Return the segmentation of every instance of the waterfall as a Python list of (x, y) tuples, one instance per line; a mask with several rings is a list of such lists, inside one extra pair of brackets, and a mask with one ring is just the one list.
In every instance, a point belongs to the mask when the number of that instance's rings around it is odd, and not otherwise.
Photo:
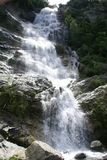
[(44, 133), (46, 138), (46, 142), (53, 146), (55, 148), (61, 151), (65, 152), (70, 150), (74, 151), (80, 149), (85, 148), (85, 139), (84, 128), (85, 126), (84, 113), (80, 110), (79, 105), (73, 94), (71, 90), (67, 87), (70, 81), (72, 81), (76, 80), (77, 74), (77, 68), (75, 67), (75, 63), (74, 63), (71, 71), (69, 72), (65, 66), (63, 65), (61, 60), (58, 56), (56, 52), (55, 46), (53, 42), (49, 40), (49, 35), (51, 34), (54, 38), (54, 31), (60, 29), (60, 24), (57, 18), (57, 8), (43, 8), (39, 14), (37, 14), (35, 20), (33, 24), (23, 24), (24, 28), (25, 36), (23, 39), (23, 56), (24, 56), (27, 67), (27, 74), (31, 74), (44, 76), (46, 77), (52, 82), (54, 90), (52, 95), (51, 96), (48, 92), (44, 92), (42, 95), (42, 102), (44, 110)]

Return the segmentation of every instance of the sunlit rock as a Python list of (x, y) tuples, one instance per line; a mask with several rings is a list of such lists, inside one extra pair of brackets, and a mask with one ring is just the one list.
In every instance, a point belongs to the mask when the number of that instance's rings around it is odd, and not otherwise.
[(43, 142), (39, 141), (36, 141), (32, 143), (31, 146), (29, 146), (26, 150), (26, 156), (28, 160), (53, 160), (51, 159), (58, 160), (64, 160), (61, 155), (60, 153), (59, 153), (47, 144)]

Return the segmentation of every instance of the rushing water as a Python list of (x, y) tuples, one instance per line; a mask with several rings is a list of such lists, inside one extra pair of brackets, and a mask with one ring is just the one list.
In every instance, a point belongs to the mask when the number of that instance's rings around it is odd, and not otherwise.
[(35, 20), (33, 24), (27, 23), (22, 23), (24, 30), (24, 38), (19, 37), (22, 41), (22, 50), (20, 50), (23, 56), (22, 57), (25, 61), (27, 67), (26, 74), (30, 75), (39, 75), (47, 77), (53, 84), (53, 88), (52, 92), (46, 91), (42, 93), (42, 101), (44, 112), (44, 133), (46, 142), (55, 148), (63, 153), (65, 160), (69, 160), (73, 159), (75, 155), (79, 152), (85, 152), (88, 156), (101, 158), (104, 154), (92, 152), (87, 149), (87, 143), (85, 130), (86, 128), (84, 113), (80, 109), (79, 105), (73, 94), (71, 90), (67, 87), (69, 83), (74, 81), (77, 79), (78, 75), (77, 61), (75, 57), (70, 56), (72, 64), (72, 69), (68, 70), (63, 64), (61, 58), (57, 55), (55, 46), (55, 42), (49, 40), (50, 34), (54, 41), (54, 33), (59, 33), (54, 31), (60, 30), (60, 24), (57, 18), (57, 8), (43, 8), (39, 14), (37, 14)]
[(77, 74), (77, 70), (75, 62), (75, 59), (70, 73), (63, 65), (60, 58), (57, 55), (54, 43), (52, 42), (48, 39), (50, 35), (54, 37), (54, 31), (60, 29), (60, 24), (57, 19), (57, 8), (52, 9), (48, 8), (45, 8), (37, 15), (33, 25), (31, 24), (25, 24), (28, 26), (24, 26), (25, 30), (25, 36), (23, 46), (24, 50), (23, 52), (27, 66), (28, 66), (28, 71), (27, 69), (28, 74), (34, 74), (41, 75), (46, 77), (52, 82), (55, 89), (54, 88), (54, 93), (50, 96), (48, 92), (43, 93), (42, 97), (42, 101), (44, 109), (44, 114), (45, 118), (44, 123), (44, 133), (46, 138), (46, 142), (53, 146), (55, 148), (61, 151), (72, 151), (85, 148), (85, 138), (84, 129), (85, 125), (84, 118), (84, 114), (79, 108), (79, 106), (71, 91), (67, 86), (70, 81), (72, 81), (76, 80)]

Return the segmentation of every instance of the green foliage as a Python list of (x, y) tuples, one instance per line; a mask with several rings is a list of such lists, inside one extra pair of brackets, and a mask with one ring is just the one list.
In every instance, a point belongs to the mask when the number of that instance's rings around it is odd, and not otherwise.
[[(80, 62), (85, 66), (79, 71), (83, 74), (81, 76), (85, 77), (87, 76), (89, 77), (94, 75), (97, 74), (97, 75), (102, 74), (107, 72), (107, 22), (106, 15), (107, 17), (106, 7), (105, 7), (107, 3), (106, 1), (102, 1), (100, 2), (96, 0), (97, 1), (80, 0), (74, 1), (76, 0), (71, 0), (67, 5), (65, 10), (64, 13), (64, 21), (67, 26), (68, 26), (69, 32), (68, 43), (72, 48), (76, 50), (80, 58)], [(90, 13), (90, 12), (93, 12), (91, 16)], [(97, 14), (100, 13), (101, 11), (101, 14)], [(94, 17), (94, 19), (91, 18)], [(103, 10), (103, 15), (102, 13)]]
[(42, 8), (46, 6), (48, 5), (46, 4), (48, 4), (46, 0), (22, 0), (24, 1), (20, 0), (12, 0), (12, 4), (13, 3), (17, 6), (21, 8), (29, 10), (30, 8), (30, 10), (34, 10), (38, 8)]
[(14, 85), (8, 85), (6, 86), (2, 86), (0, 89), (0, 107), (2, 111), (7, 111), (14, 114), (15, 115), (19, 117), (23, 117), (27, 112), (28, 102), (27, 103), (26, 98), (24, 94), (20, 92), (17, 91), (17, 87)]
[(0, 159), (1, 160), (22, 160), (16, 157), (18, 156), (13, 156), (8, 159)]
[(90, 89), (88, 90), (93, 90), (98, 87), (105, 84), (105, 82), (101, 79), (96, 77), (96, 78), (91, 80), (88, 87)]
[(12, 156), (14, 157), (9, 158), (9, 160), (22, 160), (16, 157), (18, 156)]

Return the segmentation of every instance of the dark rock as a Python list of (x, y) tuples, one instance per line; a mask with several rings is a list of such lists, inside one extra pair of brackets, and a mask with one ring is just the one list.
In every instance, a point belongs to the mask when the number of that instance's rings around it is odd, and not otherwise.
[(33, 10), (32, 12), (28, 12), (27, 17), (28, 17), (27, 20), (30, 20), (28, 21), (33, 22), (35, 20), (36, 14)]
[(12, 66), (15, 73), (18, 73), (16, 72), (22, 73), (26, 71), (26, 65), (24, 61), (25, 60), (20, 59), (22, 58), (17, 58), (15, 57), (8, 60), (8, 65)]
[(1, 55), (0, 53), (0, 61), (6, 61), (8, 59), (5, 55)]
[(36, 15), (35, 11), (30, 11), (32, 12), (23, 12), (19, 15), (22, 19), (30, 22), (33, 23), (35, 19)]
[(0, 143), (3, 142), (4, 139), (2, 135), (0, 135)]
[(84, 159), (86, 158), (86, 154), (82, 153), (78, 153), (75, 157), (75, 159), (79, 160)]
[(107, 155), (106, 155), (102, 157), (103, 160), (107, 160)]
[(20, 51), (16, 51), (14, 55), (14, 58), (20, 58), (21, 55), (22, 57), (22, 53)]
[(92, 141), (90, 145), (90, 148), (95, 151), (102, 151), (103, 150), (103, 146), (101, 142), (98, 140), (94, 141)]
[(20, 129), (22, 128), (12, 128), (8, 130), (8, 140), (20, 146), (27, 147), (31, 145), (34, 140), (35, 142), (35, 138), (33, 136), (29, 135), (25, 132)]

